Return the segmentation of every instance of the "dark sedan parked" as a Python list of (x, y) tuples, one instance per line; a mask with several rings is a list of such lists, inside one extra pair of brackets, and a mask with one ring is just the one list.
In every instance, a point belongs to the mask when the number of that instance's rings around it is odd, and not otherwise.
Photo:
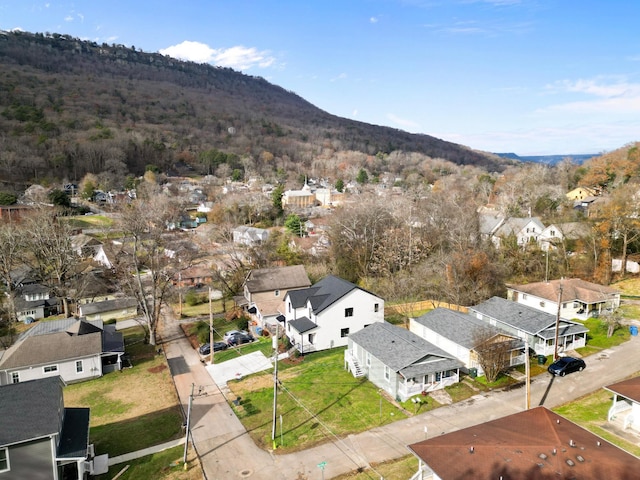
[(233, 335), (228, 339), (228, 345), (231, 346), (235, 346), (239, 345), (253, 342), (254, 340), (253, 336), (249, 334), (239, 333), (237, 333)]
[[(204, 343), (206, 344), (201, 345), (198, 350), (201, 355), (209, 355), (211, 352), (209, 343)], [(226, 343), (222, 342), (214, 342), (214, 352), (220, 351), (222, 350), (226, 350), (228, 346)]]
[(582, 371), (586, 366), (585, 362), (582, 359), (570, 357), (560, 357), (548, 367), (548, 372), (554, 375), (564, 376), (567, 374), (578, 371)]

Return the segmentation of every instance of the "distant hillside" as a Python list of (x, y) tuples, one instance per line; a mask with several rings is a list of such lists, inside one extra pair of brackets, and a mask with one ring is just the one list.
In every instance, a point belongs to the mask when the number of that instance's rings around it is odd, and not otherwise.
[[(297, 95), (258, 77), (248, 76), (229, 69), (181, 61), (119, 45), (98, 44), (63, 35), (0, 32), (0, 140), (3, 146), (0, 160), (0, 177), (17, 181), (37, 181), (51, 177), (78, 180), (88, 173), (103, 173), (103, 178), (121, 178), (128, 173), (139, 175), (151, 164), (166, 172), (181, 166), (203, 173), (213, 173), (221, 165), (230, 170), (286, 172), (318, 168), (333, 169), (334, 176), (341, 169), (366, 167), (373, 173), (390, 167), (384, 161), (391, 152), (413, 152), (460, 165), (475, 165), (491, 171), (501, 171), (507, 162), (497, 157), (432, 137), (340, 118), (319, 109)], [(347, 156), (345, 152), (363, 153), (365, 157)]]
[(568, 158), (572, 160), (574, 163), (581, 164), (590, 159), (598, 156), (602, 154), (580, 154), (558, 155), (530, 156), (520, 156), (514, 153), (496, 153), (495, 155), (505, 159), (516, 160), (520, 162), (530, 162), (541, 163), (551, 165), (555, 165), (563, 160)]

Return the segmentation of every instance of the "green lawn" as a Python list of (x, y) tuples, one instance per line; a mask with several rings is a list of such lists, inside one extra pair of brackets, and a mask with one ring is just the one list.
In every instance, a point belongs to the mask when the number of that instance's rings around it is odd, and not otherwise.
[(195, 454), (190, 447), (187, 459), (187, 469), (185, 472), (183, 463), (184, 453), (184, 446), (178, 446), (164, 451), (125, 463), (112, 466), (106, 474), (93, 477), (97, 480), (111, 480), (121, 471), (127, 467), (126, 471), (117, 479), (122, 480), (155, 479), (174, 480), (202, 480), (202, 472), (196, 461)]
[(133, 367), (117, 372), (109, 373), (99, 378), (67, 386), (64, 393), (66, 407), (90, 407), (90, 441), (96, 445), (96, 451), (114, 456), (162, 443), (181, 435), (182, 414), (164, 355), (158, 355), (154, 347), (143, 343), (144, 331), (140, 326), (125, 330), (125, 348), (131, 357)]
[[(344, 348), (307, 354), (300, 363), (283, 370), (279, 378), (282, 384), (278, 394), (277, 431), (275, 443), (279, 452), (289, 452), (307, 448), (338, 436), (364, 431), (374, 427), (405, 418), (407, 414), (380, 394), (377, 387), (363, 378), (355, 378), (343, 367)], [(254, 440), (262, 448), (272, 448), (271, 439), (273, 411), (273, 376), (269, 373), (248, 377), (238, 382), (229, 382), (230, 389), (241, 398), (240, 406), (232, 406)], [(280, 427), (280, 416), (282, 416), (282, 431)]]

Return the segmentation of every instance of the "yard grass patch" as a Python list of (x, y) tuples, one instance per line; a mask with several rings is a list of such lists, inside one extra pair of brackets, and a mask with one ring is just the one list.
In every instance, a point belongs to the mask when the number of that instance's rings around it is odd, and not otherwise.
[(97, 480), (112, 480), (122, 470), (128, 466), (128, 469), (117, 479), (122, 480), (154, 479), (173, 480), (201, 480), (203, 477), (194, 450), (190, 447), (188, 451), (187, 460), (187, 470), (185, 471), (183, 467), (184, 446), (178, 446), (158, 453), (140, 458), (123, 464), (113, 465), (106, 474), (94, 477)]
[(405, 480), (412, 477), (418, 470), (419, 463), (417, 457), (413, 455), (407, 455), (403, 457), (392, 461), (370, 465), (373, 467), (362, 472), (353, 472), (333, 477), (333, 480), (368, 480), (380, 478), (384, 478), (384, 480)]
[(143, 343), (144, 332), (140, 326), (125, 330), (125, 349), (131, 355), (132, 367), (118, 372), (113, 372), (96, 379), (67, 386), (64, 391), (65, 405), (69, 407), (91, 407), (90, 438), (96, 444), (97, 453), (108, 453), (112, 456), (144, 448), (167, 441), (179, 435), (182, 423), (182, 414), (170, 373), (163, 355), (156, 354), (155, 347)]
[[(282, 417), (282, 432), (278, 420), (276, 438), (277, 452), (286, 453), (308, 448), (338, 436), (365, 431), (376, 426), (387, 424), (407, 417), (406, 413), (382, 396), (375, 385), (363, 378), (355, 378), (343, 367), (344, 349), (335, 349), (306, 355), (301, 363), (290, 367), (278, 377), (282, 384), (278, 391), (277, 415)], [(273, 382), (271, 374), (267, 373), (228, 383), (229, 387), (235, 396), (240, 398), (239, 404), (232, 406), (258, 446), (268, 449), (272, 446), (271, 438), (273, 411)]]

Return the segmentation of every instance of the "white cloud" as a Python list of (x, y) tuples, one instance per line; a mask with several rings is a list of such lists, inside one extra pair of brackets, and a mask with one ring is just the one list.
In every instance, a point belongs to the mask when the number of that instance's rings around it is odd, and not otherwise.
[(272, 66), (275, 62), (275, 58), (267, 51), (260, 51), (253, 47), (236, 46), (225, 49), (214, 49), (203, 43), (192, 41), (185, 41), (179, 44), (158, 51), (162, 54), (179, 59), (203, 63), (209, 63), (224, 67), (234, 68), (240, 70), (247, 70), (255, 66), (266, 68)]
[(558, 103), (538, 110), (537, 113), (560, 112), (613, 114), (640, 113), (640, 84), (627, 82), (625, 78), (615, 77), (598, 77), (594, 79), (564, 80), (547, 86), (547, 90), (555, 94), (577, 94), (587, 97), (581, 100)]
[(419, 129), (420, 125), (413, 121), (406, 119), (400, 117), (392, 113), (388, 113), (387, 117), (391, 122), (405, 129), (412, 129), (415, 131)]
[(373, 16), (371, 18), (370, 16), (369, 22), (373, 24), (377, 23), (380, 20), (377, 17)]
[(73, 16), (69, 15), (67, 15), (64, 19), (64, 21), (68, 22), (72, 22), (74, 20)]
[(331, 79), (330, 78), (330, 82), (333, 82), (346, 79), (348, 76), (347, 74), (343, 72), (344, 73), (340, 73), (338, 76)]

